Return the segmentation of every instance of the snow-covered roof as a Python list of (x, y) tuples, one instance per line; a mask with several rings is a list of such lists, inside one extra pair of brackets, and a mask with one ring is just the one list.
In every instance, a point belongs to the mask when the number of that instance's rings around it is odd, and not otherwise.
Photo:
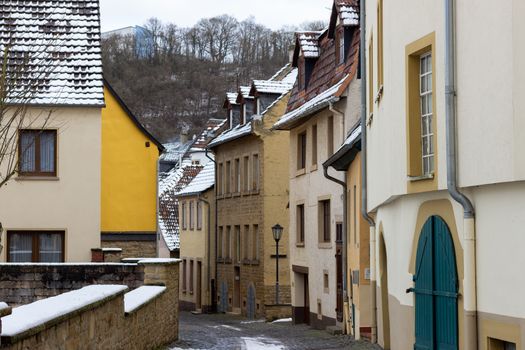
[(240, 86), (237, 98), (237, 103), (241, 103), (242, 102), (241, 98), (242, 96), (242, 99), (248, 99), (253, 100), (254, 98), (254, 97), (250, 95), (251, 87), (252, 86)]
[(237, 104), (237, 101), (238, 93), (232, 92), (228, 92), (226, 95), (228, 100), (230, 104)]
[(280, 95), (287, 92), (292, 89), (295, 81), (292, 83), (279, 81), (265, 80), (253, 80), (253, 88), (259, 93), (274, 94), (278, 94)]
[(2, 318), (2, 337), (19, 335), (29, 330), (88, 306), (99, 302), (109, 297), (120, 294), (129, 288), (124, 285), (92, 285), (80, 289), (65, 293), (29, 304), (17, 307), (12, 310), (12, 314)]
[(209, 145), (209, 147), (215, 147), (226, 142), (231, 141), (238, 138), (252, 134), (252, 125), (250, 121), (249, 123), (242, 125), (238, 125), (231, 129), (226, 131), (213, 140)]
[(197, 138), (193, 144), (190, 150), (193, 151), (202, 151), (206, 148), (210, 141), (220, 133), (224, 129), (226, 125), (227, 119), (217, 119), (211, 118), (213, 119), (209, 119), (200, 135)]
[(215, 164), (212, 162), (208, 162), (202, 170), (189, 184), (176, 194), (178, 196), (188, 196), (198, 194), (203, 192), (213, 187), (215, 183)]
[(125, 313), (130, 313), (136, 310), (142, 306), (148, 303), (166, 291), (166, 287), (162, 286), (143, 286), (133, 290), (129, 292), (124, 295), (124, 309)]
[(104, 106), (103, 82), (100, 40), (100, 13), (98, 0), (19, 1), (11, 0), (0, 0), (0, 51), (8, 50), (8, 74), (12, 84), (8, 96), (10, 102), (17, 103), (57, 106), (67, 105), (74, 106)]
[(275, 129), (285, 128), (291, 125), (301, 118), (306, 117), (316, 112), (321, 109), (326, 107), (330, 102), (335, 102), (338, 98), (337, 93), (348, 77), (347, 75), (336, 84), (321, 93), (312, 99), (302, 105), (296, 109), (291, 111), (280, 118), (280, 119), (274, 126)]
[(292, 84), (292, 88), (295, 83), (297, 79), (298, 74), (298, 70), (297, 68), (293, 68), (281, 81), (283, 83), (287, 83)]
[(160, 162), (168, 162), (175, 163), (179, 162), (180, 158), (187, 152), (193, 143), (193, 141), (189, 141), (184, 144), (180, 142), (175, 142), (163, 144), (165, 150), (160, 157)]
[(318, 58), (320, 55), (320, 51), (318, 39), (323, 32), (323, 31), (307, 31), (303, 32), (298, 32), (296, 33), (299, 44), (305, 58)]
[(192, 166), (191, 162), (188, 164), (184, 164), (180, 167), (169, 172), (167, 177), (162, 180), (159, 185), (159, 229), (167, 246), (171, 252), (180, 248), (180, 232), (178, 214), (178, 201), (175, 194), (192, 181), (202, 169), (202, 166)]
[(359, 9), (353, 6), (341, 6), (340, 9), (340, 16), (342, 20), (344, 26), (355, 26), (359, 25)]

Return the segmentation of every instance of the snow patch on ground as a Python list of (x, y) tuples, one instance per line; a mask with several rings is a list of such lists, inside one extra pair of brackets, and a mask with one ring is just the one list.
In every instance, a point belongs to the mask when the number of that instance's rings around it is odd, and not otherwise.
[(259, 320), (243, 321), (239, 322), (242, 324), (248, 324), (259, 323), (263, 323), (267, 321), (265, 319), (261, 319)]
[(228, 325), (220, 325), (216, 326), (210, 326), (215, 329), (222, 328), (224, 328), (237, 331), (240, 332), (242, 331), (242, 329)]
[(272, 322), (273, 323), (281, 323), (292, 322), (292, 318), (285, 318), (283, 319), (278, 319)]
[(287, 348), (283, 344), (277, 341), (261, 337), (254, 338), (244, 337), (242, 339), (245, 345), (243, 349), (250, 350), (284, 350)]

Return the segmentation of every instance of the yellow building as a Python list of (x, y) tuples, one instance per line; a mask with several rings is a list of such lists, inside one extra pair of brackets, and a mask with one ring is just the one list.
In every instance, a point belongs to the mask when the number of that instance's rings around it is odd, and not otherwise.
[(106, 81), (104, 90), (106, 103), (106, 107), (102, 110), (102, 159), (101, 204), (101, 247), (122, 248), (122, 257), (151, 257), (156, 256), (156, 240), (157, 222), (156, 218), (157, 200), (157, 168), (159, 155), (164, 149), (161, 143), (154, 138), (141, 124), (112, 88)]

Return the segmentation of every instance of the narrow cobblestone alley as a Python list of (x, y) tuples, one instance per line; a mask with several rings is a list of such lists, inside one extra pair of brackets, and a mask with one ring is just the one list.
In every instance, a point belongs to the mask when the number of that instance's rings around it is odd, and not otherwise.
[(180, 330), (179, 341), (170, 346), (168, 350), (203, 350), (208, 349), (231, 350), (325, 350), (333, 349), (350, 350), (376, 350), (380, 348), (366, 342), (356, 341), (347, 336), (334, 336), (325, 331), (314, 330), (305, 325), (293, 325), (289, 322), (280, 322), (268, 323), (263, 320), (248, 320), (242, 317), (220, 314), (204, 315), (195, 315), (185, 312), (180, 312)]

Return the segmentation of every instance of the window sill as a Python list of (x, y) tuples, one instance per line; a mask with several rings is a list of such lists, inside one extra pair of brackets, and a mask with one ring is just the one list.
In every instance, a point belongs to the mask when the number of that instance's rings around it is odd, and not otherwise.
[(51, 176), (19, 176), (14, 179), (17, 181), (59, 181), (60, 179), (59, 177)]
[(315, 164), (310, 167), (310, 171), (313, 172), (318, 170), (318, 166), (319, 165)]
[(260, 191), (258, 190), (253, 190), (249, 193), (252, 195), (259, 195)]
[(230, 258), (225, 258), (223, 262), (225, 263), (223, 264), (232, 264), (232, 259)]
[(318, 248), (321, 249), (332, 249), (332, 243), (330, 242), (319, 242), (318, 244)]
[(304, 248), (305, 247), (305, 243), (296, 243), (296, 247), (300, 248)]
[(255, 266), (261, 265), (260, 264), (259, 260), (251, 260), (250, 265)]
[(233, 193), (232, 196), (233, 197), (240, 197), (241, 195), (241, 193), (239, 192), (235, 192), (237, 193)]
[(296, 177), (298, 177), (306, 174), (306, 169), (302, 168), (304, 169), (300, 169), (296, 171)]
[(408, 176), (408, 180), (412, 182), (423, 181), (429, 180), (433, 180), (434, 178), (434, 173), (430, 173), (432, 174), (428, 174), (419, 176)]

